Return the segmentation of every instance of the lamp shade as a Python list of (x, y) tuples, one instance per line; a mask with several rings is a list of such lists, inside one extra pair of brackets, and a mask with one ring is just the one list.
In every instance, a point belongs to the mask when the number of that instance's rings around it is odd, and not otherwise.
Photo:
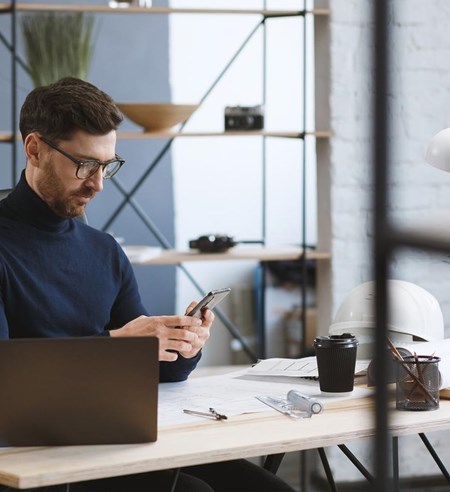
[(427, 162), (431, 165), (435, 167), (445, 171), (450, 172), (450, 128), (447, 128), (437, 133), (431, 140), (428, 146), (425, 157)]

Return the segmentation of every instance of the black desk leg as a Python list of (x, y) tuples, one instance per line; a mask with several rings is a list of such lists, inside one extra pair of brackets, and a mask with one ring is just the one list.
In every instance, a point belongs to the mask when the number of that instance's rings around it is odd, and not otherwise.
[(324, 468), (330, 488), (331, 492), (338, 492), (337, 486), (336, 486), (328, 460), (326, 456), (324, 448), (318, 448), (318, 452)]
[(263, 468), (273, 473), (274, 474), (276, 474), (281, 463), (284, 457), (285, 453), (278, 453), (280, 454), (268, 455), (266, 458), (264, 463)]
[(178, 480), (181, 470), (181, 468), (178, 468), (174, 470), (174, 474), (173, 481), (171, 487), (170, 492), (175, 492)]
[(449, 483), (450, 481), (450, 475), (446, 468), (442, 462), (431, 444), (427, 438), (424, 433), (419, 433), (419, 435), (425, 445), (436, 463), (444, 476), (447, 480)]
[(398, 436), (394, 437), (393, 438), (392, 458), (393, 462), (393, 488), (394, 492), (398, 492), (399, 490), (399, 457), (398, 440)]
[(348, 448), (347, 446), (343, 445), (338, 445), (338, 446), (345, 455), (360, 472), (366, 479), (369, 483), (373, 485), (375, 482), (375, 480), (371, 473), (370, 473), (356, 457)]

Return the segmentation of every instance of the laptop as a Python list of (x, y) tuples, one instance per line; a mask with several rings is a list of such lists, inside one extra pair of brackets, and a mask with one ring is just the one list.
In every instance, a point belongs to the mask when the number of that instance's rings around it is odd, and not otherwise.
[(157, 441), (157, 405), (159, 374), (158, 349), (158, 338), (140, 337), (121, 338), (99, 337), (94, 338), (40, 339), (18, 339), (0, 340), (0, 446), (31, 446), (140, 443)]

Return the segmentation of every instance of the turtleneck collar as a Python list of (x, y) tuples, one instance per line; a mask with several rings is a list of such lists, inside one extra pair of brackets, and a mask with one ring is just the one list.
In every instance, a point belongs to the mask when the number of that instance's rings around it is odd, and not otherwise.
[(49, 207), (35, 192), (26, 181), (24, 170), (17, 185), (4, 201), (5, 206), (21, 221), (39, 229), (61, 233), (66, 231), (72, 227), (72, 219), (63, 218), (54, 213)]

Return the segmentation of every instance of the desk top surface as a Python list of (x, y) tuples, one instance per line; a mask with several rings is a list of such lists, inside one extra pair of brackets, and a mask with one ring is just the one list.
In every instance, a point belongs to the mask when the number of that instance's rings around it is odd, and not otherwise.
[[(373, 406), (371, 399), (354, 401), (338, 408), (331, 408), (309, 419), (293, 420), (273, 411), (232, 417), (227, 421), (207, 421), (159, 430), (158, 442), (148, 444), (26, 448), (0, 448), (0, 483), (17, 488), (26, 488), (136, 473), (213, 462), (307, 449), (311, 449), (352, 442), (371, 437), (375, 434)], [(428, 412), (409, 412), (391, 411), (391, 433), (398, 436), (446, 429), (450, 427), (450, 401), (442, 401), (440, 409)]]

